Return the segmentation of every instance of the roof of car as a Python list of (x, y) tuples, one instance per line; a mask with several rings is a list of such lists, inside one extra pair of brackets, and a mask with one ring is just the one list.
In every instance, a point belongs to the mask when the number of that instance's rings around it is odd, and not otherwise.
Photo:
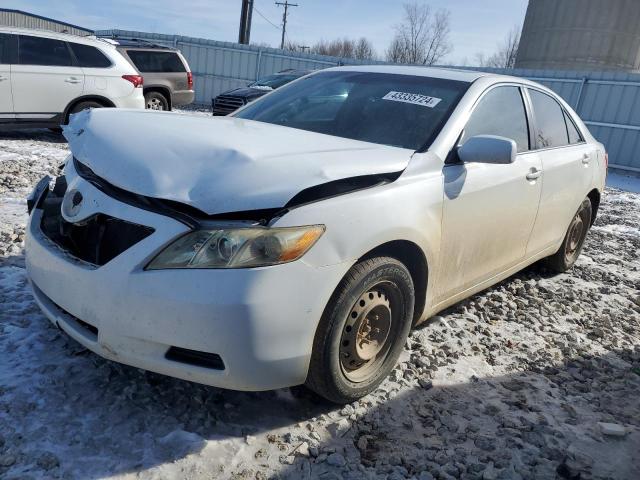
[(312, 72), (312, 70), (292, 69), (286, 69), (275, 73), (274, 75), (297, 75), (301, 76), (306, 75)]
[(418, 66), (390, 65), (356, 65), (354, 66), (335, 67), (324, 70), (369, 72), (374, 73), (383, 73), (429, 77), (447, 79), (461, 81), (472, 82), (481, 77), (490, 76), (495, 75), (489, 73), (470, 70), (466, 70), (449, 68)]
[(115, 43), (118, 48), (129, 50), (137, 49), (140, 50), (170, 50), (175, 51), (175, 48), (151, 42), (143, 39), (131, 38), (106, 37), (104, 39)]
[(32, 35), (72, 42), (84, 43), (88, 44), (111, 45), (111, 44), (100, 39), (92, 35), (88, 35), (84, 36), (65, 33), (61, 33), (42, 29), (32, 29), (7, 26), (0, 26), (0, 32), (8, 32), (25, 35)]

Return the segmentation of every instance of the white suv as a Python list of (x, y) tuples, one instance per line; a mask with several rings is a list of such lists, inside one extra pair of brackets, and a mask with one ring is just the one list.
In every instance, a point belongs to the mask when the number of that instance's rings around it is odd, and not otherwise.
[(103, 107), (144, 108), (144, 99), (142, 91), (142, 78), (139, 73), (117, 50), (111, 43), (91, 37), (83, 37), (38, 30), (21, 29), (10, 27), (0, 27), (0, 127), (54, 127), (68, 122), (69, 115), (85, 109)]

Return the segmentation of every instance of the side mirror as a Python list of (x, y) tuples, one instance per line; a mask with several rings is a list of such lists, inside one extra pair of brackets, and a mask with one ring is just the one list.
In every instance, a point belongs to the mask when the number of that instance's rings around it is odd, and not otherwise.
[(457, 151), (459, 159), (465, 163), (509, 164), (514, 162), (517, 154), (517, 147), (515, 141), (501, 136), (485, 135), (478, 135), (468, 139)]

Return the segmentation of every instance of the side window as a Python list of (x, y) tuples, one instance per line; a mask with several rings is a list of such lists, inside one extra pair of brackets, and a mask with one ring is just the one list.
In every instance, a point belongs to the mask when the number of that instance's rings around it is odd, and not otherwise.
[(78, 66), (88, 68), (106, 68), (112, 65), (111, 61), (97, 48), (87, 45), (70, 42), (69, 45), (71, 48), (78, 61)]
[(473, 111), (464, 131), (462, 142), (470, 137), (478, 135), (495, 135), (505, 137), (515, 141), (519, 152), (529, 151), (529, 135), (526, 114), (523, 99), (519, 87), (512, 86), (496, 87), (482, 97), (479, 103)]
[(19, 35), (19, 63), (25, 65), (62, 66), (71, 66), (72, 62), (71, 55), (65, 42), (48, 38)]
[(555, 99), (548, 95), (535, 90), (529, 90), (536, 122), (537, 138), (538, 148), (546, 148), (564, 146), (569, 144), (567, 129), (564, 116), (564, 111)]
[(186, 72), (184, 65), (176, 53), (172, 52), (141, 51), (137, 50), (128, 50), (127, 52), (130, 58), (138, 70), (142, 73), (159, 73), (157, 72), (167, 73)]
[(13, 36), (8, 34), (4, 34), (0, 33), (0, 64), (8, 64), (12, 63), (11, 58), (13, 56), (11, 50), (13, 42)]
[(577, 129), (574, 123), (567, 113), (564, 111), (565, 120), (570, 144), (575, 144), (579, 143), (583, 141), (582, 137), (580, 133)]

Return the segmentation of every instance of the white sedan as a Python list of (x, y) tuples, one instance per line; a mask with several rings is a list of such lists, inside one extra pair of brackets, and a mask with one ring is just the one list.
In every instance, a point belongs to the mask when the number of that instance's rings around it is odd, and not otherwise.
[(598, 209), (606, 174), (607, 155), (569, 105), (547, 88), (523, 79), (475, 72), (400, 66), (334, 68), (311, 74), (269, 94), (228, 117), (215, 118), (140, 111), (92, 110), (75, 115), (65, 131), (72, 152), (54, 186), (45, 177), (30, 196), (26, 262), (36, 301), (53, 324), (97, 354), (122, 363), (205, 384), (239, 390), (262, 390), (304, 384), (333, 402), (350, 402), (372, 391), (392, 371), (411, 327), (449, 306), (543, 258), (550, 270), (562, 272), (574, 265)]

